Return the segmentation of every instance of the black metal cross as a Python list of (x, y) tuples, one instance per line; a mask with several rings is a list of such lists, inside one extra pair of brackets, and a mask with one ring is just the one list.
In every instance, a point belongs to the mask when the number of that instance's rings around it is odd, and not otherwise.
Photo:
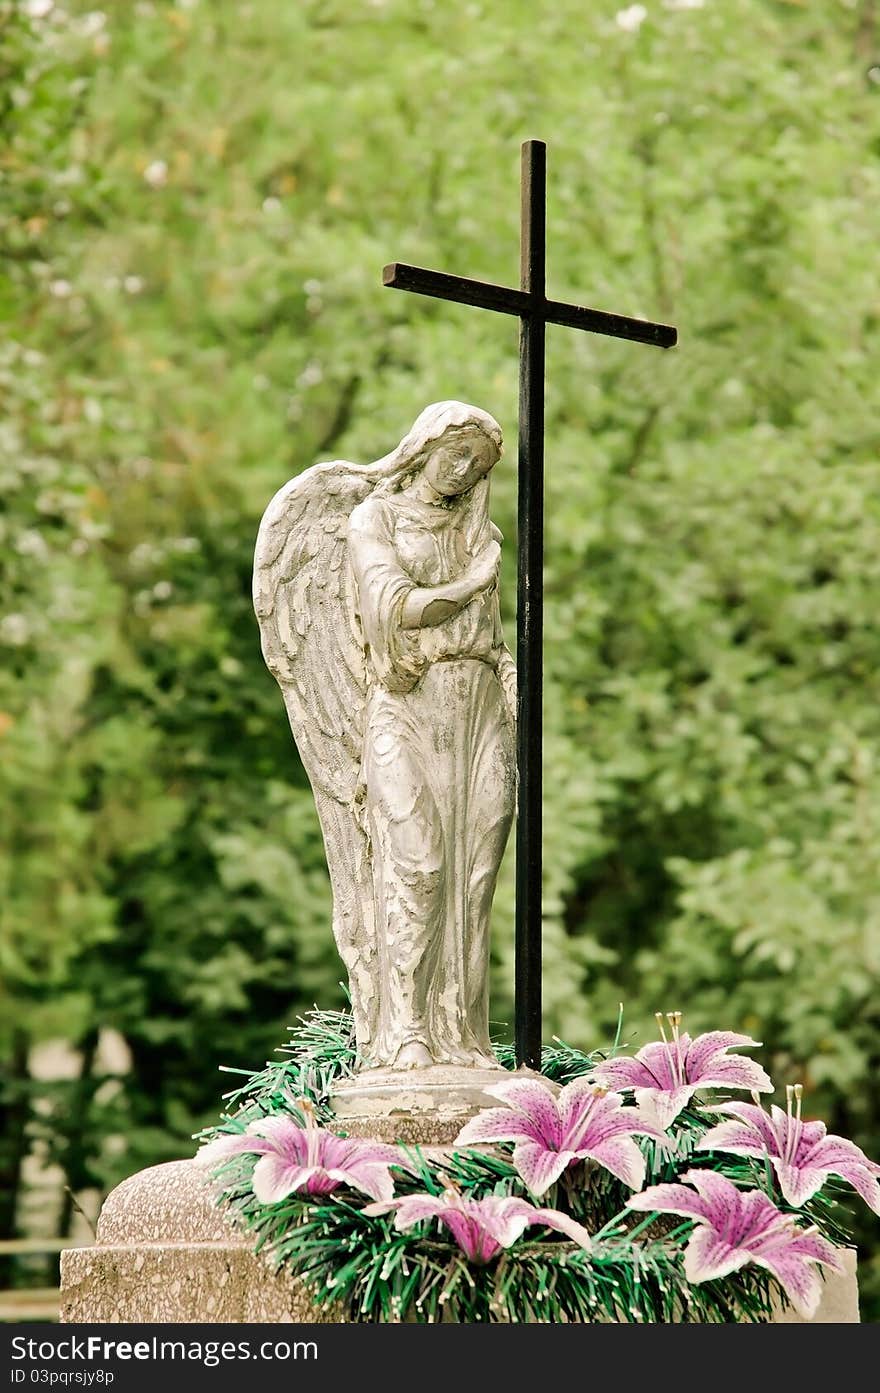
[(519, 362), (517, 667), (518, 671), (518, 811), (516, 841), (516, 917), (515, 1036), (517, 1064), (539, 1068), (541, 1055), (542, 823), (542, 714), (544, 419), (545, 325), (553, 323), (666, 348), (677, 343), (677, 331), (673, 327), (546, 299), (545, 289), (546, 145), (531, 139), (522, 144), (521, 209), (521, 286), (519, 290), (398, 263), (384, 267), (383, 285), (516, 316), (520, 319)]

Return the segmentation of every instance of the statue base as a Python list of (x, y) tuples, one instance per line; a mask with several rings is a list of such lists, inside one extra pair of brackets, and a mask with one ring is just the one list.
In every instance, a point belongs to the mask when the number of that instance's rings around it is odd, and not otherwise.
[[(190, 1159), (154, 1166), (130, 1177), (109, 1195), (102, 1209), (94, 1247), (67, 1250), (61, 1253), (61, 1321), (65, 1323), (342, 1323), (346, 1320), (339, 1307), (318, 1305), (304, 1283), (292, 1276), (274, 1274), (264, 1257), (253, 1252), (250, 1236), (239, 1228), (231, 1214), (216, 1204), (216, 1193), (203, 1168)], [(855, 1323), (859, 1321), (855, 1250), (844, 1251), (845, 1273), (826, 1275), (820, 1308), (810, 1322), (791, 1311), (779, 1312), (772, 1323)], [(432, 1133), (423, 1118), (424, 1145), (442, 1145), (448, 1141), (439, 1128)]]
[(366, 1069), (338, 1083), (330, 1099), (330, 1104), (341, 1130), (374, 1140), (413, 1146), (442, 1146), (451, 1144), (467, 1121), (482, 1109), (500, 1105), (487, 1090), (492, 1086), (519, 1078), (540, 1079), (546, 1088), (556, 1086), (530, 1069), (521, 1069), (514, 1074), (500, 1066), (483, 1068), (472, 1066), (432, 1065), (410, 1070)]

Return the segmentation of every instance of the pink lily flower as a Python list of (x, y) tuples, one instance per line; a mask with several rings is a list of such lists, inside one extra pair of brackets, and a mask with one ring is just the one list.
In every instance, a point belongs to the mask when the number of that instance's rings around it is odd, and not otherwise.
[(437, 1218), (453, 1235), (459, 1247), (471, 1262), (487, 1264), (503, 1249), (509, 1248), (529, 1226), (539, 1224), (562, 1233), (586, 1252), (591, 1250), (590, 1234), (582, 1226), (568, 1216), (551, 1209), (537, 1208), (522, 1198), (491, 1196), (481, 1199), (466, 1198), (450, 1186), (441, 1196), (418, 1194), (366, 1206), (362, 1213), (373, 1216), (396, 1210), (394, 1225), (398, 1231), (407, 1231), (424, 1219)]
[(632, 1136), (647, 1135), (663, 1140), (664, 1134), (636, 1108), (625, 1108), (622, 1097), (580, 1077), (564, 1086), (557, 1096), (538, 1080), (516, 1079), (486, 1089), (508, 1106), (486, 1109), (468, 1122), (456, 1138), (456, 1145), (484, 1142), (514, 1141), (513, 1163), (530, 1191), (538, 1197), (545, 1192), (571, 1163), (588, 1158), (603, 1166), (633, 1190), (641, 1189), (645, 1178), (645, 1160)]
[(735, 1120), (722, 1122), (706, 1134), (696, 1149), (722, 1151), (741, 1156), (767, 1157), (775, 1170), (781, 1191), (788, 1204), (799, 1208), (821, 1188), (828, 1175), (836, 1175), (851, 1185), (875, 1213), (880, 1214), (880, 1166), (873, 1162), (852, 1141), (826, 1132), (825, 1124), (820, 1121), (801, 1121), (802, 1085), (787, 1086), (787, 1112), (774, 1105), (769, 1114), (759, 1105), (731, 1102), (718, 1107), (717, 1111), (730, 1114)]
[(774, 1091), (772, 1081), (756, 1062), (740, 1054), (729, 1055), (725, 1052), (733, 1046), (755, 1047), (759, 1043), (744, 1035), (719, 1031), (705, 1033), (692, 1040), (687, 1033), (680, 1034), (681, 1012), (667, 1013), (672, 1039), (667, 1039), (660, 1012), (656, 1015), (662, 1038), (643, 1047), (634, 1058), (611, 1059), (597, 1066), (592, 1075), (596, 1081), (621, 1090), (633, 1089), (636, 1103), (665, 1131), (699, 1089), (712, 1087), (741, 1088), (756, 1092)]
[(725, 1276), (750, 1263), (763, 1267), (777, 1279), (794, 1307), (808, 1319), (815, 1313), (821, 1294), (821, 1281), (815, 1264), (821, 1263), (838, 1272), (843, 1270), (833, 1246), (813, 1229), (801, 1229), (791, 1216), (782, 1214), (762, 1191), (740, 1191), (729, 1179), (710, 1170), (690, 1170), (682, 1177), (688, 1184), (659, 1184), (629, 1199), (627, 1206), (637, 1211), (677, 1214), (697, 1222), (685, 1248), (685, 1275), (692, 1284)]
[(376, 1200), (389, 1200), (393, 1193), (393, 1181), (388, 1168), (393, 1165), (411, 1169), (398, 1148), (390, 1145), (340, 1137), (317, 1126), (313, 1104), (301, 1099), (297, 1105), (305, 1120), (305, 1127), (299, 1126), (290, 1118), (279, 1116), (265, 1117), (250, 1123), (244, 1133), (220, 1137), (204, 1145), (195, 1158), (201, 1165), (212, 1166), (232, 1155), (249, 1152), (261, 1155), (254, 1169), (252, 1184), (255, 1197), (265, 1204), (276, 1203), (295, 1191), (317, 1196), (326, 1194), (345, 1184)]

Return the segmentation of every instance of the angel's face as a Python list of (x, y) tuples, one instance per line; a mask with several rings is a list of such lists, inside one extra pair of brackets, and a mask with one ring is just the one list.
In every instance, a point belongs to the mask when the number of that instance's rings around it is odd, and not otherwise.
[(493, 441), (480, 430), (457, 433), (438, 441), (423, 468), (423, 476), (433, 489), (442, 496), (451, 497), (465, 492), (470, 489), (492, 469), (498, 458), (498, 451)]

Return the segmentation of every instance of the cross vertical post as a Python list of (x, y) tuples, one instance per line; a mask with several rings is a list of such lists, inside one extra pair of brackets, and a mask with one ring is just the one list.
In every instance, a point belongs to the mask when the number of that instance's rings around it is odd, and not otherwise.
[(518, 808), (516, 828), (515, 995), (515, 1040), (517, 1063), (540, 1069), (542, 1033), (542, 781), (544, 461), (545, 295), (546, 225), (546, 145), (532, 139), (522, 145), (521, 188), (521, 289), (529, 298), (529, 312), (521, 315), (518, 444), (517, 724)]
[(542, 799), (544, 393), (546, 323), (551, 323), (664, 348), (675, 346), (678, 331), (672, 326), (547, 299), (545, 281), (546, 145), (531, 139), (522, 145), (521, 220), (521, 279), (520, 290), (397, 262), (384, 266), (383, 285), (520, 318), (517, 642), (518, 699), (517, 750), (519, 792), (516, 840), (516, 895), (515, 1038), (518, 1066), (541, 1067)]

